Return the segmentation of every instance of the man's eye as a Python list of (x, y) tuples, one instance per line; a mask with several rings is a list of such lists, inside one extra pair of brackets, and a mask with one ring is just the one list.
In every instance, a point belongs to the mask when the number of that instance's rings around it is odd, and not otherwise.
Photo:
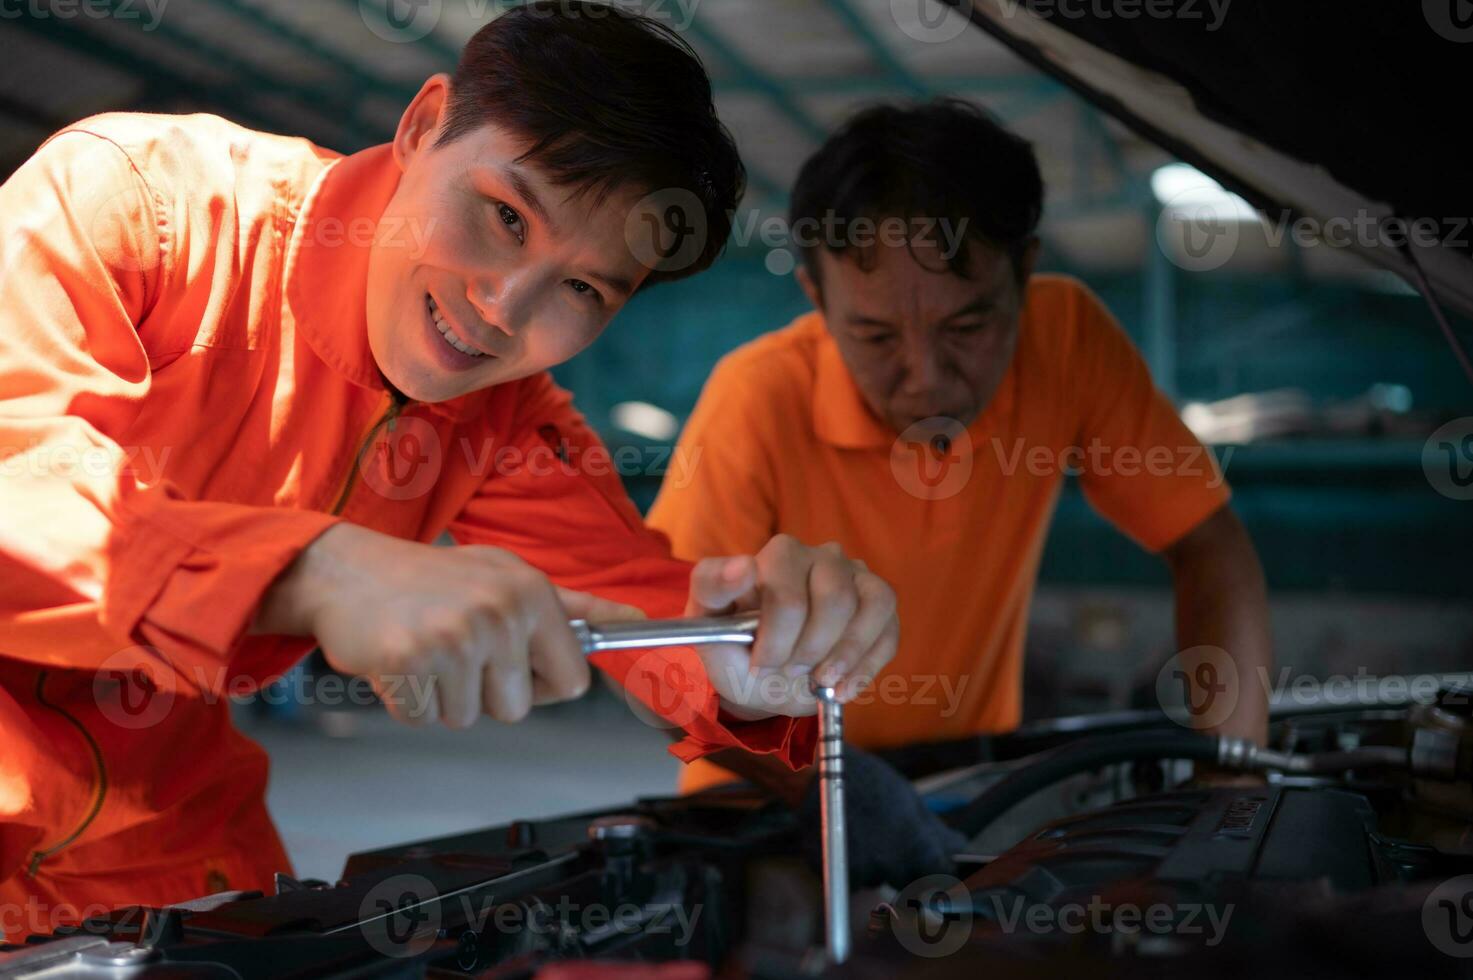
[(985, 322), (967, 322), (969, 323), (953, 324), (947, 328), (953, 335), (962, 336), (967, 336), (977, 334), (986, 328), (988, 324)]
[(504, 203), (498, 203), (497, 208), (498, 216), (503, 223), (512, 229), (520, 240), (522, 236), (522, 219), (516, 211)]
[(888, 343), (891, 339), (891, 335), (887, 334), (872, 334), (868, 335), (862, 335), (858, 337), (859, 341), (865, 344), (879, 346)]
[(568, 283), (575, 293), (588, 296), (599, 303), (603, 303), (603, 297), (597, 290), (585, 281), (574, 279), (569, 279)]

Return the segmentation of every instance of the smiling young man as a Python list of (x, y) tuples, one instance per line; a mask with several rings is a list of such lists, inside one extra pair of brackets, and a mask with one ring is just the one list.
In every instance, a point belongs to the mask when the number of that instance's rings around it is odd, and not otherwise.
[[(803, 673), (844, 685), (875, 673), (895, 652), (897, 626), (889, 587), (833, 546), (809, 548), (784, 535), (695, 566), (671, 558), (665, 540), (646, 529), (609, 469), (578, 466), (600, 450), (597, 439), (545, 371), (591, 344), (635, 290), (705, 269), (721, 250), (744, 176), (732, 142), (714, 115), (708, 78), (687, 46), (653, 22), (565, 1), (506, 12), (469, 42), (455, 76), (431, 77), (405, 112), (392, 143), (344, 157), (301, 140), (251, 132), (212, 116), (99, 115), (56, 134), (0, 188), (0, 744), (0, 927), (12, 941), (117, 904), (174, 902), (229, 888), (264, 888), (289, 865), (265, 808), (266, 756), (231, 727), (227, 694), (281, 674), (316, 642), (336, 669), (373, 680), (390, 712), (409, 722), (468, 726), (482, 713), (513, 722), (535, 705), (582, 694), (590, 674), (567, 620), (761, 609), (756, 646), (599, 655), (592, 661), (685, 731), (682, 759), (733, 746), (806, 765), (815, 741)], [(673, 187), (695, 196), (710, 233), (692, 262), (675, 272), (642, 265), (624, 234), (643, 197)], [(791, 683), (751, 684), (748, 668)], [(461, 547), (426, 545), (447, 528)]]
[[(1029, 604), (1050, 519), (1066, 469), (1075, 469), (1089, 503), (1141, 547), (1164, 558), (1174, 579), (1179, 647), (1224, 649), (1244, 679), (1271, 662), (1265, 588), (1255, 549), (1231, 509), (1221, 473), (1160, 391), (1124, 332), (1096, 297), (1074, 279), (1033, 273), (1044, 186), (1031, 147), (967, 103), (943, 100), (922, 105), (866, 109), (841, 128), (803, 167), (790, 203), (793, 233), (823, 227), (834, 237), (798, 241), (804, 256), (797, 277), (816, 310), (734, 352), (717, 366), (681, 438), (684, 449), (701, 448), (702, 466), (691, 482), (665, 485), (648, 518), (684, 557), (726, 554), (781, 530), (805, 540), (836, 540), (895, 586), (906, 636), (887, 673), (845, 713), (851, 742), (872, 749), (1009, 729), (1020, 723), (1022, 660)], [(1266, 736), (1267, 701), (1246, 682), (1233, 712), (1203, 717), (1204, 727), (1261, 740)], [(798, 778), (733, 751), (686, 767), (681, 784), (688, 789), (729, 777), (714, 762), (786, 783)]]

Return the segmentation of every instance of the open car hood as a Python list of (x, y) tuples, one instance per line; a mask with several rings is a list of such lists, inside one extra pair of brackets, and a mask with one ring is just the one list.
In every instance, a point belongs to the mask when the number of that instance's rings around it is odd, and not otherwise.
[[(1312, 0), (946, 0), (1009, 48), (1141, 135), (1273, 215), (1301, 218), (1337, 234), (1332, 239), (1421, 289), (1408, 258), (1408, 248), (1443, 305), (1473, 316), (1473, 197), (1467, 140), (1466, 70), (1473, 56), (1473, 4), (1466, 0), (1398, 0), (1394, 3), (1352, 4)], [(1420, 222), (1407, 249), (1397, 246), (1395, 217)]]

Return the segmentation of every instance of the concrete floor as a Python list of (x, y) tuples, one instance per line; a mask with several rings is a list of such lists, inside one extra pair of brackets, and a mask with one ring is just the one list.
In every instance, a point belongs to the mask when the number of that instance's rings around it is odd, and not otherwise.
[(241, 709), (237, 724), (270, 753), (272, 764), (268, 801), (298, 876), (336, 880), (349, 853), (528, 818), (538, 818), (626, 802), (640, 796), (673, 794), (679, 763), (667, 751), (669, 737), (637, 720), (621, 699), (598, 687), (581, 702), (538, 710), (520, 725), (502, 725), (485, 718), (470, 730), (457, 732), (440, 727), (416, 729), (395, 723), (377, 706), (332, 710), (308, 708), (294, 720), (267, 719)]

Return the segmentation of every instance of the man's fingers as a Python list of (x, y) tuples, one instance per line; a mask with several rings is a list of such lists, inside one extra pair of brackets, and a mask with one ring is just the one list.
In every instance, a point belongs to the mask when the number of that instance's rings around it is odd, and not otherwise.
[(501, 666), (493, 661), (484, 668), (482, 683), (482, 706), (486, 714), (498, 721), (512, 723), (521, 721), (531, 710), (533, 699), (531, 676), (525, 668)]
[(756, 561), (750, 556), (707, 558), (697, 562), (692, 571), (687, 615), (718, 615), (728, 612), (735, 606), (751, 607), (756, 605), (758, 598), (756, 589), (757, 575)]
[(639, 608), (586, 593), (555, 586), (556, 594), (569, 619), (582, 619), (592, 622), (620, 622), (641, 620), (647, 618), (645, 613)]
[(805, 673), (828, 656), (842, 636), (859, 606), (859, 596), (856, 583), (854, 566), (845, 558), (837, 545), (821, 547), (809, 575), (809, 599), (807, 620), (797, 640), (786, 670), (790, 677)]
[[(889, 586), (871, 573), (861, 573), (855, 577), (855, 586), (859, 596), (859, 607), (841, 637), (827, 657), (812, 672), (817, 683), (826, 686), (836, 686), (864, 659), (872, 653), (883, 634), (893, 626), (898, 627), (895, 618), (895, 596)], [(889, 652), (889, 658), (894, 656), (893, 646)]]
[[(568, 700), (581, 696), (589, 687), (591, 676), (587, 659), (568, 623), (569, 611), (552, 587), (533, 588), (527, 598), (533, 617), (532, 631), (528, 639), (528, 665), (530, 672), (542, 681), (542, 695), (552, 700)], [(590, 596), (573, 600), (586, 612), (595, 612), (602, 604), (611, 610), (626, 607)], [(529, 708), (533, 698), (532, 679), (528, 676), (525, 691)], [(583, 594), (569, 593), (575, 597)]]
[(752, 669), (783, 667), (790, 661), (794, 646), (809, 616), (809, 575), (816, 558), (816, 550), (806, 548), (789, 535), (778, 535), (765, 546), (757, 557), (759, 570), (758, 591), (760, 598), (758, 631), (752, 652)]
[(440, 721), (449, 728), (462, 729), (471, 727), (482, 712), (482, 671), (477, 663), (469, 667), (466, 659), (457, 655), (455, 651), (443, 651), (432, 658), (429, 674), (436, 679), (436, 690)]
[(437, 698), (437, 686), (432, 675), (425, 673), (404, 673), (389, 675), (376, 675), (370, 678), (375, 691), (386, 710), (395, 720), (412, 727), (421, 727), (438, 722), (439, 714)]
[(865, 688), (873, 684), (877, 676), (889, 663), (895, 655), (898, 648), (899, 630), (898, 621), (894, 619), (871, 648), (849, 672), (848, 677), (840, 684), (839, 695), (841, 701), (850, 701)]

